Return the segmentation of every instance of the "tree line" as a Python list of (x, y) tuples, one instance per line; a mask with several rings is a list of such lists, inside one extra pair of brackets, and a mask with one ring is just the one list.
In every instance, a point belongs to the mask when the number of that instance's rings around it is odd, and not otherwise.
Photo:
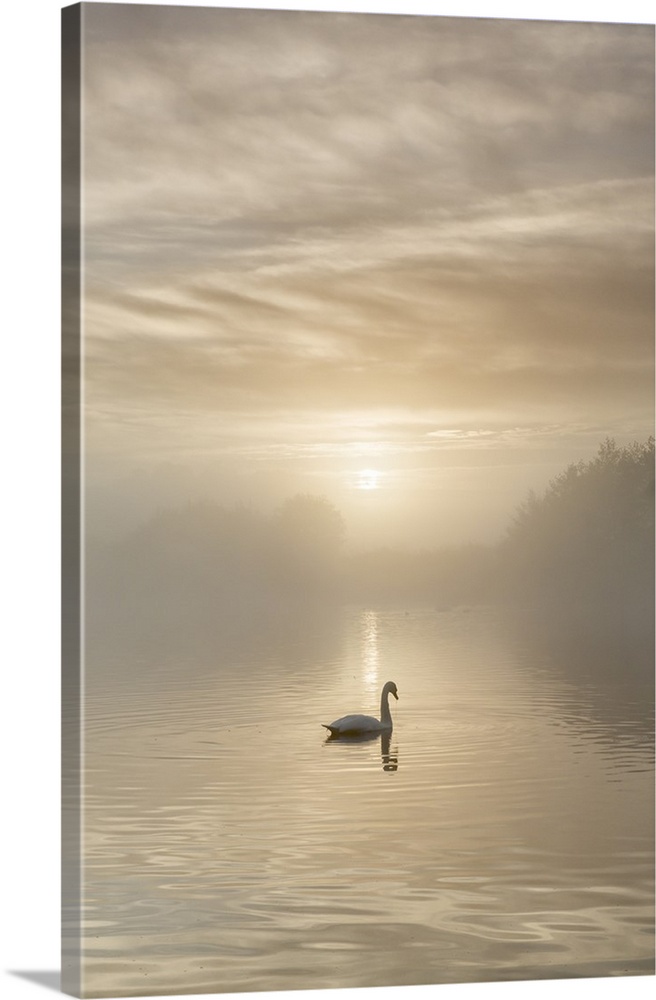
[(509, 592), (528, 601), (568, 606), (580, 612), (596, 611), (611, 615), (631, 609), (633, 613), (653, 615), (654, 601), (654, 437), (620, 448), (612, 439), (606, 439), (592, 460), (571, 464), (550, 483), (542, 495), (531, 493), (517, 510), (500, 549)]
[(306, 605), (311, 602), (426, 603), (436, 607), (491, 601), (539, 605), (582, 614), (654, 616), (654, 438), (621, 448), (608, 438), (592, 460), (571, 464), (540, 493), (531, 493), (515, 511), (504, 539), (498, 545), (473, 545), (431, 551), (405, 552), (392, 548), (356, 553), (346, 551), (346, 528), (342, 516), (326, 498), (307, 495), (292, 496), (269, 517), (242, 506), (228, 508), (206, 500), (160, 511), (122, 542), (88, 553), (89, 614), (101, 616), (119, 610), (132, 618), (176, 614), (185, 619), (257, 615), (266, 609)]

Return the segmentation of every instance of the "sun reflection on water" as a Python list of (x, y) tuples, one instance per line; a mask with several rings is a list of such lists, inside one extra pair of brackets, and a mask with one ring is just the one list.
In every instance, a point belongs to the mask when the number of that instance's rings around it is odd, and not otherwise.
[(378, 613), (374, 611), (363, 611), (361, 617), (362, 652), (363, 678), (366, 686), (370, 688), (379, 688), (379, 626)]

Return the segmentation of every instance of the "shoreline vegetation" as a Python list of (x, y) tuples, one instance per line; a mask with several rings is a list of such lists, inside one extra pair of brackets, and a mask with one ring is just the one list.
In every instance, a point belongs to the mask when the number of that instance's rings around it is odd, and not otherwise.
[(253, 628), (257, 618), (309, 614), (313, 606), (368, 605), (375, 607), (428, 606), (436, 610), (492, 603), (557, 623), (560, 630), (580, 636), (603, 636), (653, 648), (654, 608), (654, 438), (650, 439), (621, 448), (608, 438), (591, 460), (571, 464), (539, 494), (531, 492), (516, 510), (503, 539), (496, 545), (472, 545), (412, 552), (389, 547), (360, 552), (348, 551), (345, 524), (340, 512), (325, 498), (306, 495), (291, 497), (268, 519), (243, 506), (230, 508), (208, 501), (160, 511), (118, 544), (89, 547), (87, 573), (89, 628), (151, 627), (162, 620), (192, 627), (213, 622), (231, 629)]

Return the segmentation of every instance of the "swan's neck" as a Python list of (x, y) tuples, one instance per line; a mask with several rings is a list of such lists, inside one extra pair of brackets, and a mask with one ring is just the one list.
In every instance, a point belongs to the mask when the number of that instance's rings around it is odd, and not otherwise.
[(392, 725), (392, 720), (389, 705), (389, 691), (384, 690), (381, 696), (380, 717), (381, 723)]

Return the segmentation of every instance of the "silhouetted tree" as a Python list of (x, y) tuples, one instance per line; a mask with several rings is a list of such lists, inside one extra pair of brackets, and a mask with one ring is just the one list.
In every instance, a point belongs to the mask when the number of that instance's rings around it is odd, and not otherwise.
[(610, 614), (632, 611), (651, 614), (653, 607), (654, 507), (654, 438), (619, 448), (611, 438), (604, 441), (593, 461), (572, 464), (551, 482), (543, 495), (530, 494), (517, 510), (503, 547), (510, 585), (513, 593), (581, 608), (585, 607)]
[(181, 506), (161, 510), (114, 547), (113, 558), (107, 552), (103, 568), (105, 592), (109, 586), (115, 592), (106, 596), (135, 616), (176, 614), (189, 617), (226, 613), (243, 597), (255, 597), (261, 588), (263, 555), (269, 534), (266, 519), (245, 507), (226, 508), (211, 501), (197, 501)]
[(314, 591), (329, 591), (336, 585), (339, 561), (346, 533), (344, 520), (338, 510), (325, 497), (300, 494), (286, 500), (274, 515), (272, 523), (273, 539), (271, 568), (278, 581), (286, 586)]

